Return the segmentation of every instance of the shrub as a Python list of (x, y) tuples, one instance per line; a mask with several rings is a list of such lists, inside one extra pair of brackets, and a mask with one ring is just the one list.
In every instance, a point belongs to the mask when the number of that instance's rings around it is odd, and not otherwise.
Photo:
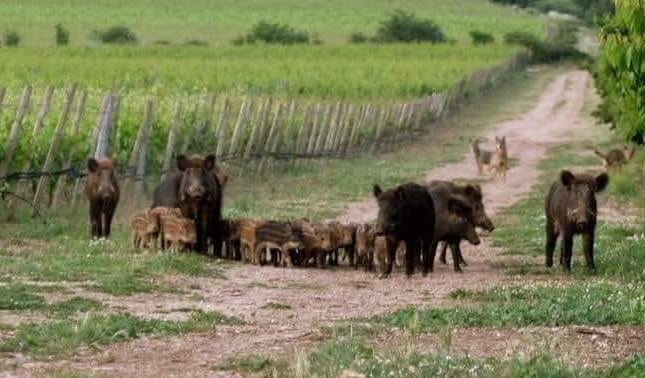
[(234, 45), (251, 44), (259, 41), (269, 44), (282, 44), (286, 45), (304, 43), (310, 43), (310, 37), (308, 33), (309, 32), (296, 30), (293, 28), (285, 24), (271, 23), (264, 21), (260, 21), (252, 27), (251, 31), (247, 35), (238, 37), (232, 41)]
[(170, 41), (166, 40), (157, 40), (152, 43), (155, 45), (169, 45), (171, 44)]
[(55, 25), (55, 34), (56, 44), (60, 46), (64, 45), (68, 45), (70, 40), (70, 35), (69, 31), (62, 26), (60, 23)]
[(184, 45), (191, 46), (201, 46), (199, 47), (207, 46), (208, 44), (206, 41), (194, 39), (192, 39), (185, 42)]
[(567, 23), (559, 24), (555, 36), (549, 41), (542, 41), (536, 36), (532, 34), (524, 32), (515, 32), (507, 33), (504, 37), (504, 41), (509, 44), (515, 44), (523, 46), (531, 51), (536, 62), (543, 63), (555, 62), (568, 59), (581, 60), (588, 56), (576, 49), (577, 37), (575, 33), (577, 29), (574, 25)]
[(21, 38), (19, 34), (15, 31), (7, 31), (4, 36), (5, 44), (8, 47), (16, 47), (20, 44)]
[(361, 32), (354, 32), (350, 34), (349, 41), (351, 43), (357, 43), (355, 44), (365, 43), (369, 41), (370, 39), (368, 36)]
[(103, 31), (98, 30), (94, 30), (91, 35), (92, 39), (96, 40), (103, 43), (114, 44), (134, 44), (138, 42), (138, 39), (134, 33), (128, 27), (122, 26), (115, 26)]
[(488, 33), (477, 31), (471, 31), (470, 34), (473, 44), (477, 45), (481, 45), (493, 43), (495, 39), (494, 39), (493, 35), (492, 35)]
[(408, 14), (401, 10), (396, 10), (389, 19), (383, 22), (377, 31), (376, 40), (383, 42), (419, 42), (428, 41), (434, 43), (441, 43), (446, 42), (447, 38), (438, 25), (427, 19), (419, 19), (413, 14)]

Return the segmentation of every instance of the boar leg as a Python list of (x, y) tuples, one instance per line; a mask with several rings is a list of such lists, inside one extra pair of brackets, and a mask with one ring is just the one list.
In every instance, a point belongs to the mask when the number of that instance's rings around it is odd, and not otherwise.
[(419, 249), (418, 240), (405, 240), (406, 250), (406, 265), (405, 267), (407, 276), (411, 276), (414, 272), (417, 259), (418, 261)]
[(457, 272), (462, 272), (462, 270), (460, 266), (460, 260), (461, 253), (460, 248), (460, 244), (458, 240), (454, 240), (450, 242), (450, 245), (453, 262), (454, 271)]
[(447, 264), (446, 257), (446, 251), (448, 246), (447, 242), (444, 241), (440, 243), (440, 252), (439, 261), (443, 264)]
[[(558, 234), (555, 230), (552, 222), (547, 221), (546, 230), (546, 247), (545, 245), (546, 253), (546, 267), (549, 268), (553, 266), (553, 257), (556, 245)], [(561, 265), (563, 262), (563, 258), (562, 260), (563, 255), (561, 253)]]
[(96, 203), (90, 203), (90, 212), (91, 234), (91, 238), (97, 238), (101, 236), (101, 230), (102, 226), (101, 217), (101, 207)]
[(583, 242), (583, 246), (587, 267), (587, 268), (595, 272), (596, 268), (594, 262), (594, 231), (593, 229), (582, 235)]
[(562, 236), (561, 260), (564, 264), (563, 265), (566, 271), (570, 272), (571, 270), (572, 251), (573, 243), (573, 236), (571, 233), (565, 232)]
[(110, 235), (111, 231), (111, 225), (115, 209), (115, 208), (111, 206), (107, 206), (104, 210), (103, 236), (107, 239)]
[(438, 243), (438, 241), (433, 238), (430, 240), (424, 241), (423, 246), (423, 253), (424, 257), (423, 266), (423, 274), (425, 277), (428, 273), (433, 271), (434, 260)]

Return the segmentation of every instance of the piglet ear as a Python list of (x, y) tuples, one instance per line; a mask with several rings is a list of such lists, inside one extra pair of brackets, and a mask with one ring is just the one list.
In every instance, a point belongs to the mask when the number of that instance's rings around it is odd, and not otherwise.
[(96, 173), (98, 169), (98, 162), (95, 158), (91, 157), (90, 157), (87, 162), (87, 167), (88, 171), (92, 173)]
[(603, 173), (596, 177), (595, 182), (596, 188), (596, 192), (600, 192), (604, 190), (608, 184), (609, 180), (609, 176), (605, 173)]
[(575, 179), (575, 176), (570, 171), (566, 170), (562, 170), (560, 174), (560, 178), (561, 182), (564, 186), (570, 187), (573, 183)]
[(373, 187), (373, 191), (374, 197), (378, 198), (382, 193), (382, 189), (381, 188), (378, 184), (374, 184)]

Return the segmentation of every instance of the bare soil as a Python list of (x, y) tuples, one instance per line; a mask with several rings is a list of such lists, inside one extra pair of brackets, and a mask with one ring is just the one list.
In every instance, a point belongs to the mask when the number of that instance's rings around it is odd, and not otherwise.
[[(85, 371), (101, 375), (124, 377), (172, 377), (241, 376), (236, 372), (215, 371), (211, 368), (229, 359), (255, 353), (272, 356), (292, 354), (309, 347), (323, 338), (319, 328), (341, 320), (366, 317), (387, 313), (407, 305), (442, 306), (448, 293), (459, 288), (480, 289), (520, 280), (505, 275), (490, 264), (504, 260), (485, 238), (479, 247), (464, 246), (463, 253), (469, 264), (461, 275), (452, 271), (452, 267), (436, 264), (434, 273), (425, 279), (418, 275), (408, 279), (401, 272), (386, 280), (375, 279), (374, 274), (342, 268), (337, 270), (287, 269), (237, 265), (226, 270), (227, 280), (175, 277), (174, 282), (190, 294), (140, 294), (124, 297), (84, 292), (84, 296), (101, 300), (113, 309), (145, 317), (180, 319), (187, 316), (189, 309), (215, 310), (242, 318), (247, 324), (243, 326), (221, 326), (210, 332), (167, 338), (146, 338), (112, 345), (97, 353), (88, 351), (63, 361), (35, 361), (23, 355), (4, 355), (3, 365), (7, 376), (29, 376), (35, 372), (68, 369)], [(518, 161), (508, 172), (506, 182), (487, 181), (482, 185), (487, 211), (492, 216), (526, 196), (540, 177), (538, 166), (550, 146), (574, 140), (589, 124), (580, 117), (592, 87), (589, 74), (582, 71), (569, 71), (557, 76), (539, 98), (532, 110), (518, 118), (492, 127), (485, 137), (491, 140), (497, 135), (506, 136), (510, 157)], [(635, 345), (643, 347), (642, 328), (601, 328), (597, 337), (570, 329), (495, 330), (489, 329), (455, 329), (453, 349), (474, 356), (507, 356), (515, 341), (522, 342), (527, 334), (542, 338), (558, 338), (572, 354), (577, 351), (593, 351), (607, 359), (623, 356), (632, 350), (618, 345), (621, 337), (635, 337)], [(424, 177), (425, 181), (475, 177), (477, 173), (472, 153), (467, 153), (461, 161), (428, 171)], [(338, 219), (342, 221), (371, 222), (376, 217), (376, 203), (368, 198), (363, 202), (350, 204)], [(420, 345), (438, 345), (431, 334), (415, 341)], [(283, 310), (264, 307), (269, 301), (289, 306)], [(56, 300), (79, 293), (60, 294)]]

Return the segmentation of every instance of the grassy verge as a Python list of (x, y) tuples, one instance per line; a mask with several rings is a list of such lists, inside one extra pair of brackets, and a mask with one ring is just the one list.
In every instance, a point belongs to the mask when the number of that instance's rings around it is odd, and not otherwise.
[(241, 320), (223, 315), (217, 312), (207, 312), (197, 311), (192, 313), (191, 319), (183, 321), (171, 321), (142, 319), (126, 314), (114, 314), (110, 315), (90, 314), (80, 321), (73, 321), (69, 320), (57, 322), (24, 325), (19, 327), (15, 334), (0, 344), (0, 350), (7, 352), (25, 352), (36, 357), (47, 357), (71, 355), (81, 347), (94, 349), (109, 344), (138, 338), (144, 335), (177, 335), (192, 332), (208, 331), (217, 325), (226, 324), (242, 324)]

